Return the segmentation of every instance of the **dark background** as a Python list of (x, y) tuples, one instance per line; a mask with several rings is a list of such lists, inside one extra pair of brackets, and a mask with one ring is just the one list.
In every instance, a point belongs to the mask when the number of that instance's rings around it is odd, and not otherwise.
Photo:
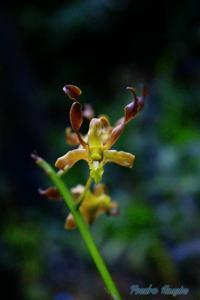
[[(77, 231), (66, 232), (63, 226), (67, 210), (63, 203), (52, 203), (38, 195), (37, 188), (50, 185), (48, 179), (34, 164), (29, 155), (35, 150), (53, 164), (57, 158), (70, 149), (65, 143), (64, 129), (69, 123), (68, 114), (70, 103), (62, 91), (63, 85), (67, 83), (78, 85), (83, 91), (81, 102), (92, 104), (97, 114), (109, 114), (112, 123), (122, 116), (124, 106), (131, 99), (124, 87), (131, 85), (140, 88), (141, 83), (147, 84), (150, 92), (144, 109), (136, 119), (127, 126), (126, 130), (114, 148), (130, 152), (136, 155), (135, 167), (131, 170), (114, 165), (107, 165), (103, 181), (107, 183), (113, 199), (119, 203), (121, 212), (119, 216), (114, 218), (103, 216), (96, 221), (92, 228), (93, 235), (101, 252), (105, 258), (124, 299), (138, 299), (138, 296), (130, 295), (130, 285), (137, 284), (144, 287), (152, 284), (157, 287), (169, 284), (174, 287), (184, 286), (190, 289), (189, 294), (179, 299), (200, 299), (200, 175), (199, 98), (200, 60), (198, 55), (200, 37), (199, 8), (196, 1), (162, 1), (158, 2), (122, 0), (48, 1), (9, 2), (0, 5), (0, 30), (1, 34), (0, 63), (1, 108), (0, 113), (1, 159), (0, 178), (1, 216), (0, 265), (1, 294), (7, 299), (34, 300), (72, 300), (109, 299), (102, 282)], [(88, 173), (87, 166), (80, 161), (65, 178), (68, 187), (85, 182)], [(167, 296), (157, 296), (148, 299), (167, 299)]]

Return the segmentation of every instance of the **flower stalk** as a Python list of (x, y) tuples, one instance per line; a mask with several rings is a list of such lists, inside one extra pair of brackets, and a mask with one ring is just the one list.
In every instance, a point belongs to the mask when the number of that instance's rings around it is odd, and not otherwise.
[[(127, 152), (111, 149), (123, 132), (127, 124), (140, 112), (144, 105), (144, 99), (146, 96), (146, 89), (143, 87), (141, 96), (137, 96), (134, 87), (126, 87), (132, 94), (133, 98), (131, 102), (124, 107), (124, 114), (112, 127), (107, 116), (103, 115), (95, 118), (94, 112), (91, 106), (87, 104), (83, 107), (79, 101), (79, 97), (82, 93), (79, 87), (72, 85), (65, 85), (63, 91), (69, 98), (72, 103), (69, 114), (71, 127), (66, 128), (66, 141), (68, 145), (78, 147), (69, 151), (55, 161), (55, 166), (60, 170), (57, 172), (44, 160), (40, 157), (34, 154), (32, 156), (38, 165), (45, 171), (52, 181), (54, 186), (44, 189), (39, 189), (39, 193), (51, 200), (60, 201), (62, 198), (70, 211), (65, 222), (64, 228), (68, 230), (78, 228), (94, 262), (104, 282), (107, 291), (114, 300), (122, 300), (115, 284), (102, 257), (99, 252), (89, 230), (89, 225), (93, 223), (100, 215), (117, 216), (119, 211), (117, 202), (113, 201), (107, 192), (106, 185), (101, 183), (105, 164), (110, 163), (114, 163), (124, 167), (132, 168), (135, 158), (133, 154)], [(89, 169), (89, 176), (85, 186), (79, 184), (69, 191), (63, 181), (62, 177), (80, 160), (86, 161)], [(80, 130), (85, 118), (89, 121), (89, 125), (88, 132), (83, 135)], [(95, 183), (93, 189), (91, 186), (93, 182)]]
[[(102, 278), (107, 290), (111, 297), (115, 300), (122, 300), (122, 299), (116, 286), (101, 255), (95, 243), (91, 234), (88, 226), (85, 222), (81, 214), (77, 208), (77, 204), (75, 204), (69, 191), (62, 179), (46, 161), (40, 157), (32, 153), (32, 157), (35, 161), (38, 166), (43, 169), (43, 170), (50, 178), (58, 190), (62, 198), (66, 205), (70, 210), (76, 222), (78, 228), (82, 237), (99, 272)], [(84, 190), (83, 194), (87, 193), (92, 181), (90, 176), (87, 182), (85, 190)], [(80, 200), (82, 203), (82, 196)]]
[(88, 191), (89, 190), (92, 183), (92, 179), (90, 175), (87, 181), (83, 192), (78, 200), (77, 206), (77, 210), (79, 209)]

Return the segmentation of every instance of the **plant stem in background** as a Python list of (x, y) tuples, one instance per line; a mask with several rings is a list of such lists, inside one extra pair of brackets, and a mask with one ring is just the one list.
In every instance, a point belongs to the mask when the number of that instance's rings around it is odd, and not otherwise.
[[(105, 284), (107, 290), (114, 300), (122, 300), (122, 299), (113, 280), (103, 259), (99, 252), (95, 243), (92, 237), (88, 226), (83, 219), (79, 211), (71, 196), (71, 195), (66, 186), (60, 177), (48, 163), (44, 160), (36, 155), (33, 154), (32, 157), (36, 161), (37, 165), (41, 167), (50, 178), (55, 185), (59, 191), (65, 203), (70, 210), (74, 217), (77, 225), (84, 241), (87, 247), (102, 278)], [(90, 176), (87, 182), (85, 190), (82, 194), (86, 194), (92, 182)]]

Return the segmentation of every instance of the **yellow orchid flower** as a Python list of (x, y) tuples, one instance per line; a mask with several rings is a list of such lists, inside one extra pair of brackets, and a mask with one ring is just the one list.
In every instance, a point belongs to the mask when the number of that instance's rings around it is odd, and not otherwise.
[(84, 114), (81, 108), (81, 105), (77, 99), (82, 93), (80, 89), (73, 85), (65, 85), (63, 89), (65, 92), (73, 102), (70, 111), (70, 118), (71, 126), (75, 133), (73, 133), (67, 128), (66, 137), (67, 141), (73, 145), (77, 145), (79, 141), (80, 146), (76, 149), (69, 151), (63, 156), (57, 159), (55, 166), (60, 169), (65, 170), (71, 168), (74, 164), (80, 160), (84, 160), (88, 163), (90, 171), (90, 175), (96, 183), (100, 182), (104, 171), (104, 165), (109, 162), (113, 162), (122, 166), (131, 168), (134, 162), (135, 156), (129, 153), (123, 151), (111, 150), (111, 148), (117, 140), (123, 131), (127, 123), (136, 116), (137, 113), (141, 110), (144, 105), (145, 90), (143, 90), (142, 96), (137, 97), (134, 88), (128, 87), (127, 89), (131, 91), (134, 97), (132, 102), (125, 106), (124, 111), (124, 116), (118, 121), (114, 127), (111, 127), (108, 120), (105, 116), (101, 116), (98, 118), (91, 118), (87, 135), (82, 136), (79, 131), (83, 121)]
[[(84, 219), (87, 224), (92, 224), (96, 218), (103, 214), (112, 215), (117, 215), (118, 213), (118, 206), (116, 202), (112, 201), (110, 197), (107, 193), (105, 184), (99, 184), (94, 187), (94, 188), (93, 192), (89, 190), (87, 192), (84, 199), (79, 208), (79, 210)], [(84, 192), (85, 187), (82, 185), (78, 185), (70, 190), (73, 196), (74, 201), (77, 205), (80, 198), (80, 197)], [(66, 219), (65, 225), (65, 229), (73, 229), (76, 227), (76, 223), (72, 214), (70, 213), (69, 213)]]

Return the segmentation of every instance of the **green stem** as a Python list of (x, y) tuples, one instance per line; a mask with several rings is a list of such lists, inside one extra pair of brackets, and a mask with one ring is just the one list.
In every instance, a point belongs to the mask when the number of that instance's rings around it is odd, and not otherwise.
[(92, 183), (92, 179), (89, 175), (89, 177), (87, 181), (83, 192), (78, 200), (77, 206), (77, 210), (78, 210), (84, 199)]
[(122, 299), (113, 280), (103, 259), (99, 252), (95, 243), (91, 235), (88, 225), (84, 221), (72, 198), (70, 193), (61, 178), (57, 174), (51, 166), (44, 160), (36, 155), (32, 155), (36, 162), (47, 174), (51, 179), (59, 191), (65, 203), (68, 207), (73, 215), (75, 219), (80, 232), (85, 243), (103, 280), (107, 289), (108, 293), (111, 295), (114, 300), (122, 300)]

